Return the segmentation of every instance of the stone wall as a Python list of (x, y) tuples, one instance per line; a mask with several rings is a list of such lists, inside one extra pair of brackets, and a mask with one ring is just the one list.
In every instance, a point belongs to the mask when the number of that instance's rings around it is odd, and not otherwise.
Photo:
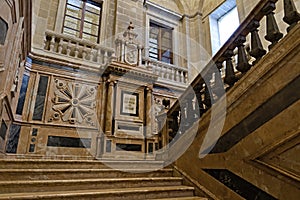
[[(5, 152), (5, 146), (8, 138), (8, 134), (10, 127), (11, 123), (14, 119), (14, 114), (16, 107), (19, 92), (21, 83), (22, 76), (24, 69), (24, 53), (27, 47), (23, 45), (29, 41), (25, 41), (27, 38), (27, 29), (24, 29), (25, 20), (28, 20), (28, 16), (24, 14), (23, 6), (26, 7), (29, 5), (26, 2), (20, 5), (20, 1), (10, 0), (6, 0), (0, 2), (0, 16), (3, 21), (7, 24), (7, 30), (6, 37), (3, 44), (0, 44), (0, 123), (2, 128), (0, 140), (0, 154)], [(1, 27), (1, 33), (2, 35), (5, 29)]]

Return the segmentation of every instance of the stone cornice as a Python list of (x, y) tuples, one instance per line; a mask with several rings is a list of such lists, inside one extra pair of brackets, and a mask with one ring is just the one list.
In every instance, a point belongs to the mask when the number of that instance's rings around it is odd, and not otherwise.
[(152, 73), (153, 72), (146, 69), (146, 68), (144, 69), (140, 67), (138, 67), (127, 65), (123, 63), (113, 61), (112, 63), (108, 65), (103, 74), (105, 76), (110, 75), (108, 74), (113, 74), (118, 76), (122, 76), (131, 77), (147, 81), (149, 81), (153, 82), (157, 80), (158, 76)]

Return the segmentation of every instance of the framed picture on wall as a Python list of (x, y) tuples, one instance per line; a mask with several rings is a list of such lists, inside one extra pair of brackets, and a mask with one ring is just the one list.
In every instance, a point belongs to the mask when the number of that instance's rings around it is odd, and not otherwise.
[(121, 114), (124, 115), (134, 116), (138, 116), (139, 112), (139, 95), (138, 93), (134, 93), (125, 91), (122, 91), (121, 94)]

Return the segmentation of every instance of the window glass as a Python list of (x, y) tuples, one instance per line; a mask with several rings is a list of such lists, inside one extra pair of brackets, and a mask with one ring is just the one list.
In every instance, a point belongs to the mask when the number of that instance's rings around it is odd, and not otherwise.
[(81, 25), (81, 21), (78, 19), (72, 17), (66, 16), (65, 21), (65, 28), (69, 29), (73, 29), (78, 31), (78, 33)]
[(32, 119), (35, 120), (42, 120), (43, 115), (44, 111), (45, 98), (46, 96), (48, 84), (48, 76), (40, 76), (39, 84), (37, 93), (36, 98), (36, 99), (33, 116)]
[(85, 14), (85, 18), (84, 20), (85, 22), (89, 22), (94, 24), (98, 26), (100, 18), (100, 15), (96, 15), (92, 13), (86, 12)]
[(16, 124), (11, 124), (9, 131), (9, 135), (7, 140), (6, 149), (6, 153), (17, 153), (18, 143), (19, 143), (19, 139), (21, 128), (21, 126)]
[(99, 14), (101, 9), (101, 5), (98, 3), (91, 1), (87, 1), (86, 6), (86, 11), (92, 12), (96, 14)]
[(233, 33), (238, 27), (239, 26), (238, 13), (237, 8), (235, 7), (226, 14), (219, 19), (218, 21), (220, 40), (220, 45), (223, 45)]
[(221, 5), (213, 12), (211, 13), (209, 17), (210, 25), (211, 43), (212, 49), (212, 54), (215, 54), (220, 48), (228, 39), (237, 28), (239, 25), (239, 21), (238, 12), (236, 6), (236, 1), (234, 0), (227, 0)]
[(22, 83), (19, 96), (16, 112), (16, 114), (21, 115), (22, 115), (24, 105), (25, 101), (26, 94), (29, 80), (29, 76), (25, 74), (24, 73)]
[(71, 16), (76, 18), (81, 19), (82, 15), (82, 8), (75, 7), (71, 5), (67, 5), (66, 16)]
[(0, 16), (0, 44), (3, 45), (4, 45), (6, 38), (8, 29), (8, 25), (5, 20), (3, 20)]
[(150, 22), (149, 52), (149, 57), (153, 59), (157, 60), (171, 64), (173, 63), (172, 52), (172, 29), (160, 25), (152, 22)]
[(1, 137), (4, 141), (5, 140), (8, 127), (7, 126), (4, 120), (2, 119), (1, 125), (0, 128), (0, 139)]
[(67, 4), (68, 2), (68, 4), (80, 7), (82, 7), (83, 3), (83, 1), (79, 0), (68, 0)]
[(63, 32), (65, 34), (89, 40), (93, 42), (98, 42), (99, 38), (100, 26), (102, 6), (101, 4), (90, 0), (68, 0), (67, 3), (66, 12), (64, 21)]
[(83, 29), (83, 33), (84, 33), (96, 36), (98, 35), (97, 32), (98, 34), (98, 29), (99, 27), (95, 25), (87, 23), (85, 23)]
[(81, 38), (88, 40), (92, 42), (95, 42), (96, 44), (98, 37), (93, 36), (88, 34), (83, 33), (83, 37)]

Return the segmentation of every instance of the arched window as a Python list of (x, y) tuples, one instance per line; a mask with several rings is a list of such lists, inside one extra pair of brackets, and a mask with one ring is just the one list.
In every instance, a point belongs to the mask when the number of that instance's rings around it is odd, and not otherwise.
[(3, 45), (4, 45), (6, 38), (8, 29), (8, 25), (7, 22), (0, 17), (0, 44)]
[(85, 39), (94, 42), (99, 42), (100, 28), (101, 17), (102, 9), (102, 4), (96, 1), (88, 0), (67, 0), (66, 10), (65, 15), (64, 23), (62, 32), (69, 35)]

